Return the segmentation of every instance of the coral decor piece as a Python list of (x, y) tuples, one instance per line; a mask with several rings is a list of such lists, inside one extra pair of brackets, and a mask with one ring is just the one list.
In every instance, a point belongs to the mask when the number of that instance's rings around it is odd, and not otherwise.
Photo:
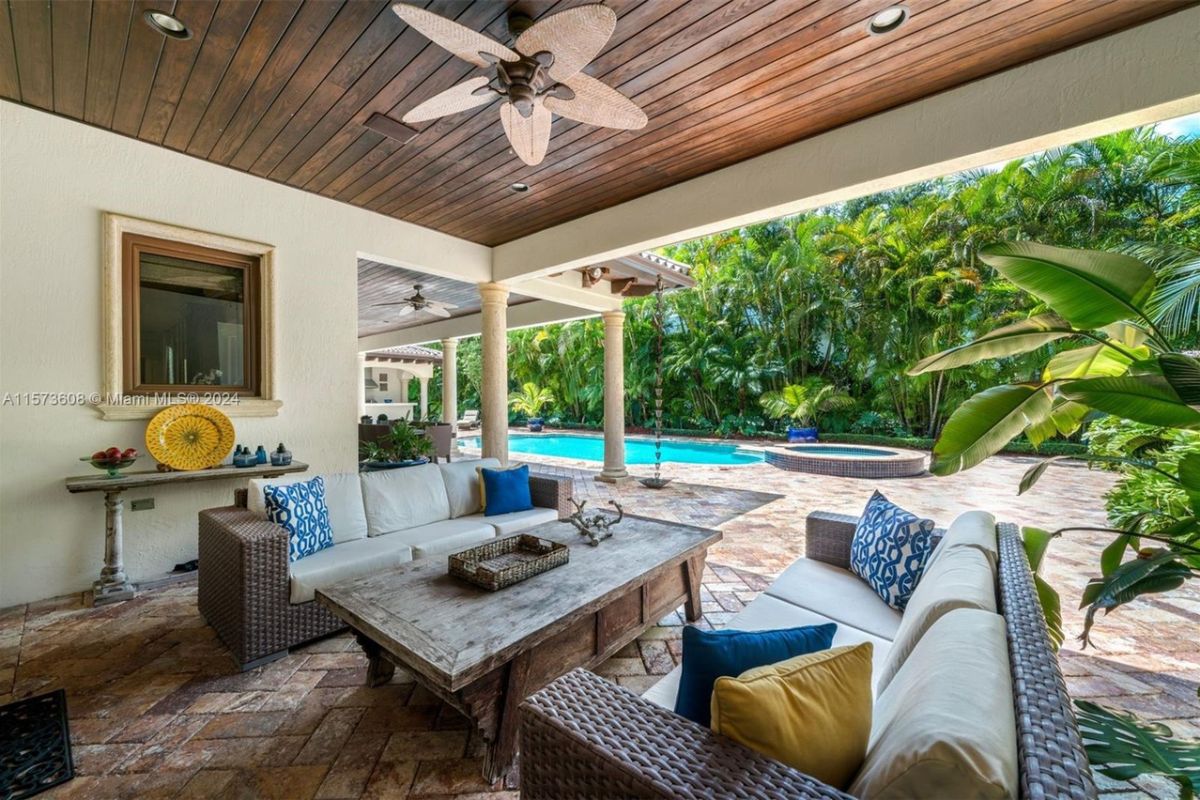
[(609, 501), (617, 511), (617, 517), (612, 517), (608, 512), (598, 512), (590, 516), (584, 516), (584, 510), (587, 500), (577, 501), (573, 498), (568, 498), (577, 510), (564, 520), (577, 528), (581, 535), (589, 538), (588, 545), (597, 546), (603, 540), (609, 538), (613, 535), (611, 528), (623, 521), (623, 509), (617, 501)]

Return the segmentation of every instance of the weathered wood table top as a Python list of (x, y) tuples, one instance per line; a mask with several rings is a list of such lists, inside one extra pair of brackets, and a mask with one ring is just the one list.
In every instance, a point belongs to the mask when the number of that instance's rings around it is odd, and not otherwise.
[(407, 666), (448, 691), (455, 691), (566, 627), (577, 617), (593, 612), (653, 571), (700, 553), (722, 538), (720, 531), (628, 515), (614, 530), (614, 536), (593, 548), (571, 525), (560, 521), (543, 524), (525, 533), (570, 545), (569, 563), (493, 593), (449, 576), (446, 556), (419, 560), (363, 578), (346, 581), (316, 592), (318, 598), (357, 630), (404, 659)]

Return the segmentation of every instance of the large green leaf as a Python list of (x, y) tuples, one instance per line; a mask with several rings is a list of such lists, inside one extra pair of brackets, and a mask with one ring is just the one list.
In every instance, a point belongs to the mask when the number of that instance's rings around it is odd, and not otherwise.
[(1159, 356), (1158, 361), (1164, 377), (1179, 396), (1182, 401), (1192, 406), (1200, 406), (1200, 361), (1187, 355), (1179, 353), (1167, 353)]
[(936, 475), (945, 476), (974, 466), (997, 452), (1017, 435), (1049, 413), (1051, 405), (1050, 397), (1044, 388), (1037, 384), (1020, 384), (993, 387), (977, 394), (957, 408), (946, 423), (933, 449), (930, 471)]
[(1034, 575), (1035, 588), (1047, 627), (1047, 631), (1055, 650), (1060, 649), (1065, 637), (1061, 609), (1061, 599), (1057, 591), (1040, 575)]
[(1155, 287), (1155, 274), (1152, 268), (1136, 258), (1118, 253), (1060, 248), (1032, 242), (1002, 242), (981, 247), (980, 258), (1018, 286), (1036, 296), (1079, 330), (1093, 330), (1126, 319), (1145, 320), (1144, 305)]
[(1045, 344), (1076, 333), (1068, 322), (1055, 314), (1042, 314), (992, 331), (974, 340), (923, 359), (908, 369), (908, 375), (918, 375), (928, 372), (945, 370), (992, 358), (997, 358), (1031, 351)]
[(1022, 527), (1022, 534), (1023, 545), (1027, 555), (1031, 569), (1035, 573), (1039, 571), (1051, 541), (1060, 534), (1033, 527)]
[(1183, 428), (1200, 427), (1200, 413), (1186, 405), (1166, 381), (1156, 376), (1124, 376), (1118, 377), (1091, 378), (1066, 382), (1058, 386), (1063, 396), (1101, 411), (1134, 421), (1156, 426)]
[(1168, 726), (1160, 722), (1143, 722), (1127, 712), (1114, 711), (1083, 700), (1076, 700), (1078, 722), (1089, 761), (1098, 772), (1113, 780), (1127, 780), (1146, 774), (1164, 776), (1180, 786), (1180, 798), (1192, 798), (1200, 785), (1200, 742), (1176, 738)]
[(1122, 564), (1107, 575), (1090, 581), (1084, 588), (1080, 608), (1087, 608), (1083, 630), (1079, 638), (1086, 647), (1090, 642), (1090, 631), (1093, 626), (1095, 614), (1099, 611), (1110, 612), (1142, 595), (1175, 590), (1191, 577), (1191, 571), (1185, 564), (1180, 562), (1178, 554), (1168, 549), (1159, 549)]
[(1059, 397), (1055, 401), (1050, 413), (1050, 419), (1054, 424), (1059, 434), (1065, 437), (1069, 436), (1079, 429), (1084, 419), (1092, 410), (1085, 405)]
[[(1064, 379), (1076, 379), (1090, 377), (1118, 376), (1126, 373), (1134, 360), (1124, 353), (1104, 344), (1097, 344), (1063, 351), (1052, 357), (1044, 369), (1043, 380)], [(1143, 357), (1150, 354), (1148, 348), (1141, 348)]]

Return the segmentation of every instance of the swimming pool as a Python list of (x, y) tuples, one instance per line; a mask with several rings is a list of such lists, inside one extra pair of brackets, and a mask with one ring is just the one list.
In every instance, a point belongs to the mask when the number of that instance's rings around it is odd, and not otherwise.
[[(509, 452), (551, 456), (603, 463), (604, 442), (602, 437), (573, 434), (509, 434)], [(705, 442), (694, 442), (663, 439), (662, 444), (662, 462), (725, 465), (760, 463), (764, 460), (761, 451), (741, 449), (740, 445)], [(625, 437), (626, 464), (641, 465), (654, 463), (654, 441), (648, 438)], [(479, 437), (459, 439), (461, 447), (480, 448)]]

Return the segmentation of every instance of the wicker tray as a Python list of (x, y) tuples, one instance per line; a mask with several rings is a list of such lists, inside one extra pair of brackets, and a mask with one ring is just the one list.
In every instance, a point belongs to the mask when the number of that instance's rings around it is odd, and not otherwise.
[(496, 591), (567, 563), (569, 559), (569, 548), (564, 544), (525, 534), (491, 541), (454, 554), (449, 555), (449, 573), (490, 591)]

